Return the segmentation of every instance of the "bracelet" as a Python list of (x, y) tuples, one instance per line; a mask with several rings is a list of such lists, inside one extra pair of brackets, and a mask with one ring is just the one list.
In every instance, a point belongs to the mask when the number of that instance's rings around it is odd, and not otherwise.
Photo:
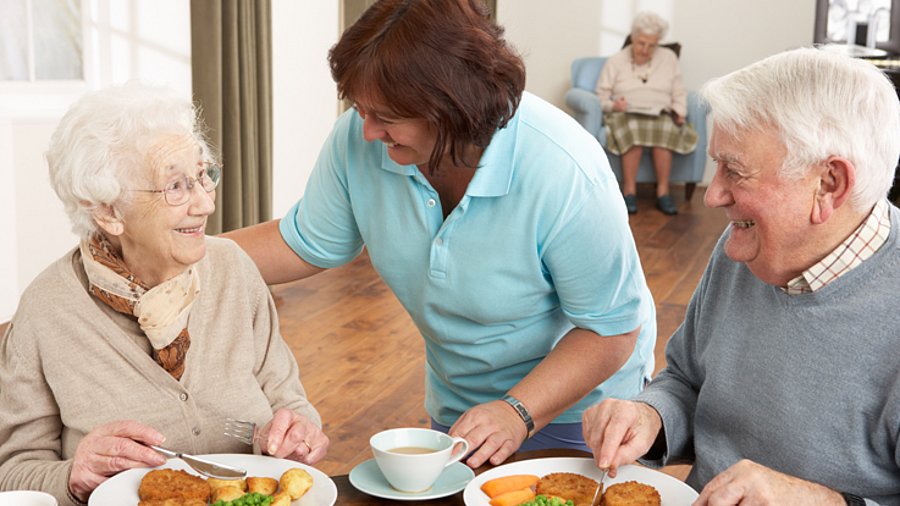
[(532, 418), (523, 404), (517, 399), (507, 394), (502, 400), (509, 404), (518, 414), (526, 426), (527, 432), (526, 438), (531, 437), (534, 427), (534, 423)]
[(848, 506), (866, 506), (866, 502), (862, 497), (852, 494), (844, 492), (840, 492), (845, 501)]

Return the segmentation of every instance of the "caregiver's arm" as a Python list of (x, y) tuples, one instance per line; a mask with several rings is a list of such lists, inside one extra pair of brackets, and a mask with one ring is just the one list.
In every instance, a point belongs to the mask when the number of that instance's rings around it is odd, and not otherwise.
[(278, 219), (235, 230), (222, 234), (223, 237), (233, 240), (249, 255), (257, 266), (267, 284), (278, 284), (305, 278), (324, 270), (305, 261), (292, 250), (284, 240), (279, 230), (279, 221)]

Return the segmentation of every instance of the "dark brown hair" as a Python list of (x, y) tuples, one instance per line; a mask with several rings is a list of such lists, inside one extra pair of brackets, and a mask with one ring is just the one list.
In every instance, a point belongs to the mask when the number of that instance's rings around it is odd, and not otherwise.
[(487, 147), (495, 131), (505, 126), (517, 109), (525, 85), (525, 69), (521, 57), (503, 38), (503, 28), (490, 19), (487, 10), (480, 0), (380, 0), (366, 10), (360, 19), (346, 30), (329, 53), (330, 66), (340, 97), (353, 101), (359, 99), (382, 99), (393, 114), (403, 118), (423, 118), (437, 130), (437, 141), (429, 160), (429, 171), (436, 171), (444, 153), (449, 151), (453, 163), (458, 166), (474, 166), (464, 157), (468, 146)]

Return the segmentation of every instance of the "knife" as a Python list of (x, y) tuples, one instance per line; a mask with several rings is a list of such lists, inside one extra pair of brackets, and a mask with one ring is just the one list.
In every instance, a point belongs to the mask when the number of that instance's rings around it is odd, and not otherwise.
[(170, 450), (154, 445), (150, 445), (151, 448), (169, 458), (179, 458), (199, 473), (205, 476), (215, 478), (227, 480), (240, 479), (245, 477), (247, 473), (246, 470), (207, 460), (199, 457)]
[(603, 471), (601, 477), (598, 483), (597, 489), (595, 491), (594, 497), (591, 503), (591, 506), (598, 506), (603, 495), (603, 482), (607, 475), (608, 469)]

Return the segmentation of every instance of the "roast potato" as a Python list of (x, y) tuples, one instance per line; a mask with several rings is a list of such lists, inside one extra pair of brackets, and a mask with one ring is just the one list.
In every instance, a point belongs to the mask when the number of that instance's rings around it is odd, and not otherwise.
[(245, 479), (231, 479), (233, 480), (220, 479), (209, 477), (211, 478), (207, 478), (207, 482), (213, 491), (219, 488), (226, 487), (234, 487), (239, 489), (243, 491), (247, 491), (247, 483)]
[(290, 496), (292, 500), (296, 500), (303, 496), (313, 485), (313, 477), (306, 471), (299, 468), (291, 468), (283, 473), (280, 480), (281, 491), (286, 493)]
[(273, 501), (269, 506), (290, 506), (292, 500), (290, 495), (285, 492), (279, 492), (273, 496)]
[(222, 500), (227, 502), (242, 497), (246, 493), (238, 487), (232, 486), (223, 486), (214, 490), (212, 494), (212, 503)]
[(279, 483), (276, 479), (268, 477), (248, 477), (246, 481), (247, 487), (247, 492), (250, 493), (257, 492), (266, 495), (272, 495), (276, 492)]

